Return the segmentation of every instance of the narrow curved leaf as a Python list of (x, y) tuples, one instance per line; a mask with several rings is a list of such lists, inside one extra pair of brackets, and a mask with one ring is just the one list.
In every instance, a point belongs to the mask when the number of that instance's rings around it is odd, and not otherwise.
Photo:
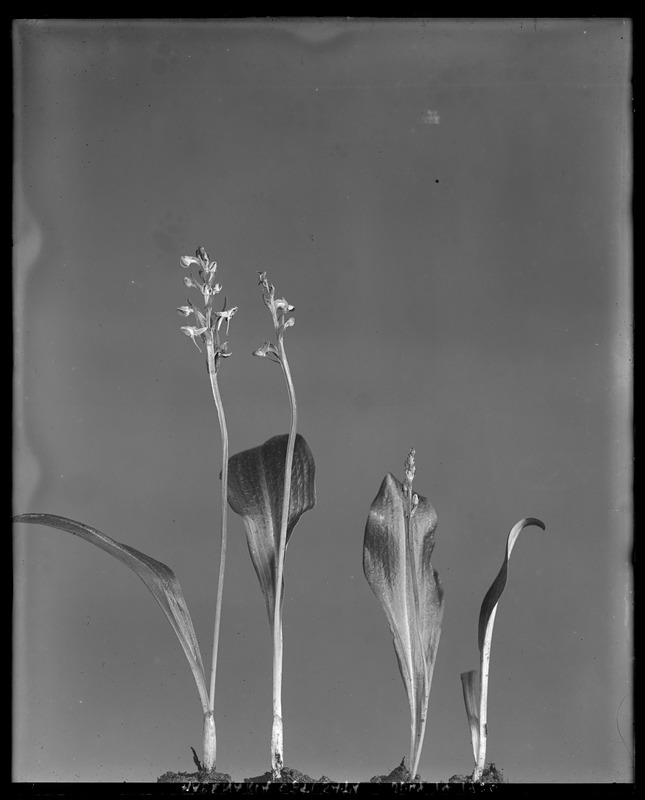
[(407, 523), (405, 507), (408, 503), (402, 483), (389, 473), (384, 479), (377, 496), (371, 506), (364, 537), (363, 566), (367, 581), (382, 605), (392, 633), (394, 646), (409, 702), (411, 715), (411, 745), (410, 768), (415, 775), (424, 734), (430, 688), (439, 640), (444, 606), (444, 595), (438, 574), (431, 563), (437, 517), (433, 507), (425, 497), (419, 496), (415, 512)]
[(480, 652), (480, 669), (462, 673), (461, 678), (466, 711), (471, 735), (474, 756), (476, 764), (473, 776), (474, 781), (481, 780), (485, 764), (488, 733), (487, 713), (489, 668), (493, 629), (499, 600), (506, 586), (508, 575), (508, 566), (511, 553), (518, 536), (525, 527), (535, 526), (545, 530), (545, 525), (541, 520), (534, 518), (523, 518), (513, 527), (508, 535), (504, 560), (500, 570), (485, 596), (481, 606), (478, 624), (478, 645)]
[(511, 530), (508, 536), (504, 561), (498, 574), (485, 596), (480, 611), (478, 630), (478, 645), (481, 652), (483, 649), (487, 628), (506, 585), (508, 576), (508, 564), (512, 550), (519, 534), (525, 527), (536, 526), (545, 531), (545, 524), (537, 518), (526, 518), (519, 521)]
[(120, 543), (103, 533), (82, 523), (56, 515), (37, 513), (28, 513), (15, 516), (12, 521), (20, 523), (37, 524), (65, 531), (88, 541), (111, 555), (129, 567), (139, 576), (163, 610), (178, 638), (190, 665), (198, 690), (204, 711), (208, 711), (208, 697), (201, 654), (191, 618), (178, 580), (172, 570), (164, 564), (126, 545)]
[[(274, 603), (276, 592), (276, 564), (281, 522), (288, 434), (273, 437), (260, 446), (237, 453), (229, 458), (228, 489), (228, 501), (233, 511), (242, 517), (246, 530), (249, 552), (264, 596), (272, 630), (274, 619)], [(286, 541), (287, 546), (296, 524), (304, 512), (314, 507), (316, 501), (315, 486), (315, 463), (310, 449), (303, 436), (297, 433), (295, 441)]]

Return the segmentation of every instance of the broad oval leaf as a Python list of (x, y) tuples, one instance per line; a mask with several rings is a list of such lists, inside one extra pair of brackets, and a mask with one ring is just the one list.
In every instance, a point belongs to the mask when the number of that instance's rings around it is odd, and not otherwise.
[[(276, 573), (276, 560), (280, 532), (288, 435), (276, 435), (260, 446), (230, 456), (228, 478), (228, 501), (233, 511), (242, 517), (246, 530), (249, 552), (264, 595), (270, 623), (273, 629)], [(312, 453), (303, 436), (296, 433), (294, 449), (286, 540), (287, 545), (295, 526), (304, 512), (314, 507), (316, 501), (315, 486), (315, 465)]]
[(173, 571), (166, 565), (129, 546), (120, 543), (103, 533), (87, 525), (61, 516), (39, 513), (27, 513), (13, 517), (13, 521), (19, 523), (37, 524), (68, 532), (93, 544), (116, 558), (135, 572), (150, 591), (166, 615), (181, 644), (194, 676), (204, 712), (208, 710), (208, 697), (201, 654), (191, 618), (179, 583)]
[(419, 496), (418, 506), (408, 525), (406, 518), (407, 498), (404, 494), (403, 484), (390, 473), (383, 480), (378, 494), (371, 506), (365, 530), (363, 554), (363, 568), (368, 583), (383, 606), (393, 637), (395, 650), (410, 706), (412, 737), (410, 764), (411, 771), (415, 775), (423, 739), (429, 695), (441, 628), (444, 606), (444, 594), (438, 575), (431, 562), (437, 518), (434, 508), (425, 497)]

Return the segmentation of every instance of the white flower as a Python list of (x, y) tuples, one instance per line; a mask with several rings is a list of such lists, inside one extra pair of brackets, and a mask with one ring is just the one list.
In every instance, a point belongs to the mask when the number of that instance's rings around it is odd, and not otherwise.
[(228, 335), (229, 331), (229, 327), (230, 321), (232, 317), (237, 311), (239, 307), (233, 307), (228, 310), (223, 309), (222, 311), (218, 312), (217, 311), (213, 312), (218, 319), (217, 324), (217, 330), (219, 331), (223, 321), (226, 320), (226, 334)]
[(276, 347), (271, 343), (265, 340), (265, 344), (261, 347), (255, 350), (252, 355), (260, 357), (268, 357), (272, 360), (280, 364), (279, 353)]
[(274, 300), (274, 304), (276, 311), (280, 311), (283, 313), (285, 313), (293, 311), (295, 307), (287, 302), (286, 299), (283, 298), (275, 301)]
[(195, 339), (196, 335), (201, 335), (206, 332), (207, 328), (206, 327), (198, 328), (194, 326), (182, 326), (181, 329), (184, 333), (192, 339), (195, 345), (200, 352), (202, 352), (200, 348)]

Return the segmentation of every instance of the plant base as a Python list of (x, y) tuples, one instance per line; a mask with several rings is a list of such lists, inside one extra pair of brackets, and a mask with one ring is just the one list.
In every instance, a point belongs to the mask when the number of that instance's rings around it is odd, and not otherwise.
[[(487, 784), (494, 783), (506, 783), (502, 770), (497, 768), (493, 762), (490, 762), (489, 765), (484, 768), (481, 781), (478, 782)], [(472, 783), (472, 773), (469, 775), (462, 775), (458, 774), (454, 775), (449, 779), (449, 783)]]
[(405, 756), (402, 760), (401, 764), (396, 767), (387, 775), (374, 776), (370, 779), (370, 783), (397, 783), (401, 782), (410, 783), (422, 783), (420, 775), (412, 776), (407, 766)]
[(217, 772), (213, 770), (209, 772), (203, 769), (192, 773), (180, 772), (172, 772), (170, 771), (165, 773), (157, 779), (157, 783), (232, 783), (231, 775), (225, 773)]
[(270, 771), (264, 773), (263, 775), (244, 779), (244, 783), (332, 783), (331, 779), (323, 775), (318, 781), (303, 773), (291, 768), (283, 767), (281, 771), (281, 778), (275, 782)]

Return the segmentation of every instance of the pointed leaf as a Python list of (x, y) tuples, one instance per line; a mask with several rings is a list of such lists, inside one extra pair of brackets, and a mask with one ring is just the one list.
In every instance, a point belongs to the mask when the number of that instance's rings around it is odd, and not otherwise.
[(484, 598), (480, 612), (478, 631), (478, 645), (481, 652), (483, 649), (487, 628), (494, 615), (497, 604), (505, 588), (508, 575), (508, 564), (512, 550), (519, 534), (525, 527), (536, 526), (545, 531), (545, 524), (537, 518), (526, 518), (519, 521), (511, 530), (508, 536), (505, 557), (500, 571)]
[(378, 494), (371, 506), (365, 531), (363, 561), (364, 572), (368, 583), (383, 606), (393, 637), (395, 650), (410, 706), (412, 733), (411, 772), (415, 774), (424, 733), (429, 694), (441, 629), (444, 604), (442, 587), (438, 575), (431, 562), (437, 518), (434, 509), (426, 498), (420, 496), (417, 508), (408, 525), (405, 510), (409, 500), (404, 496), (403, 485), (391, 473), (384, 478)]
[[(260, 446), (233, 455), (229, 460), (228, 487), (228, 501), (233, 511), (242, 517), (246, 529), (249, 552), (264, 595), (270, 623), (273, 628), (276, 573), (276, 562), (281, 522), (288, 434), (273, 437)], [(291, 481), (291, 488), (286, 540), (287, 545), (295, 526), (304, 512), (314, 507), (316, 501), (315, 488), (315, 463), (309, 446), (301, 435), (297, 433), (295, 441)]]
[(191, 618), (178, 580), (172, 570), (164, 564), (126, 545), (120, 543), (103, 533), (84, 524), (56, 515), (36, 513), (28, 513), (15, 516), (12, 521), (21, 523), (38, 524), (69, 532), (95, 545), (128, 566), (139, 576), (163, 610), (179, 640), (193, 672), (204, 711), (208, 710), (208, 697), (201, 654)]

